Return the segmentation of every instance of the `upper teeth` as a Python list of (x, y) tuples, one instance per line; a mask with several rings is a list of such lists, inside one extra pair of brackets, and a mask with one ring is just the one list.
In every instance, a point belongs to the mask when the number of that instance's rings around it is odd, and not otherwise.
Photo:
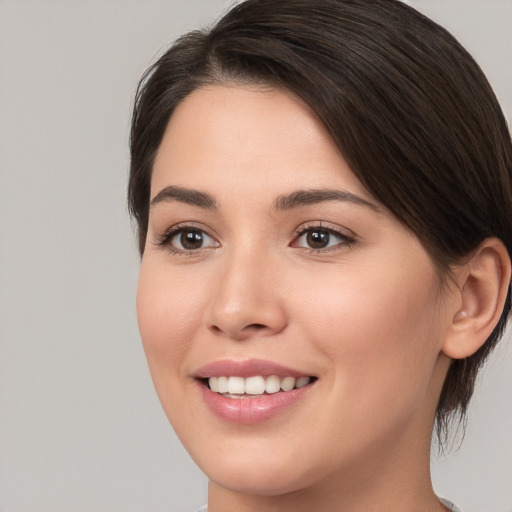
[(227, 376), (213, 377), (209, 377), (208, 382), (209, 386), (212, 391), (220, 393), (260, 395), (266, 392), (270, 394), (280, 391), (288, 391), (306, 386), (311, 381), (310, 377), (305, 377), (295, 378), (290, 376), (282, 378), (273, 375), (268, 377), (258, 376), (254, 376), (246, 378), (235, 376), (225, 377)]

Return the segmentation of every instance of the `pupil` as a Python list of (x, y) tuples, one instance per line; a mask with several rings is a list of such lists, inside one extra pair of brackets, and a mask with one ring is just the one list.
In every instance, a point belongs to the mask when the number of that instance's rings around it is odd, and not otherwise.
[(325, 247), (328, 245), (330, 236), (328, 232), (324, 231), (312, 231), (307, 234), (307, 242), (310, 247), (316, 249), (320, 249)]
[(180, 241), (182, 245), (185, 249), (190, 250), (197, 249), (201, 247), (203, 242), (203, 234), (198, 231), (187, 231), (182, 233), (180, 237)]

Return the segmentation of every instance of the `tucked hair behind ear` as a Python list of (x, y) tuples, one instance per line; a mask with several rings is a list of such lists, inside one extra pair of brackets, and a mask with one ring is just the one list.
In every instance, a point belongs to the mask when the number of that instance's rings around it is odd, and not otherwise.
[[(140, 252), (144, 251), (148, 219), (152, 165), (168, 122), (176, 106), (195, 89), (210, 83), (260, 83), (292, 91), (308, 103), (326, 126), (353, 171), (366, 188), (418, 237), (431, 256), (442, 280), (449, 274), (450, 267), (463, 259), (486, 238), (493, 236), (502, 240), (510, 255), (512, 251), (512, 146), (506, 122), (491, 87), (475, 61), (447, 31), (403, 3), (393, 0), (249, 0), (234, 7), (209, 30), (192, 32), (179, 39), (145, 74), (137, 91), (131, 134), (131, 165), (129, 187), (129, 209), (138, 223)], [(472, 394), (477, 372), (503, 332), (511, 304), (509, 288), (505, 309), (493, 333), (479, 351), (467, 359), (452, 361), (437, 410), (437, 432), (444, 433), (449, 416), (456, 414), (463, 419)]]

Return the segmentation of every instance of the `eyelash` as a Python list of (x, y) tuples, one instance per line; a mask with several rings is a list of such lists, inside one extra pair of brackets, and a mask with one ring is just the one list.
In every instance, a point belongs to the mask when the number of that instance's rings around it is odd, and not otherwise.
[(177, 235), (188, 232), (192, 232), (201, 233), (212, 239), (217, 244), (214, 237), (209, 234), (205, 229), (199, 226), (191, 224), (179, 224), (170, 228), (161, 235), (160, 235), (155, 243), (158, 246), (167, 249), (171, 254), (187, 256), (191, 256), (196, 255), (210, 249), (210, 247), (198, 248), (200, 249), (183, 250), (173, 246), (171, 242)]
[[(340, 250), (340, 246), (347, 248), (354, 246), (357, 242), (357, 237), (352, 232), (350, 235), (338, 228), (322, 225), (321, 221), (320, 222), (309, 223), (303, 226), (294, 234), (290, 243), (291, 247), (297, 247), (314, 254), (319, 254), (333, 251)], [(316, 232), (314, 231), (327, 233), (338, 238), (339, 242), (334, 245), (318, 249), (310, 247), (299, 247), (293, 244), (297, 242), (300, 238), (308, 233)]]
[[(339, 250), (341, 246), (349, 248), (357, 243), (357, 237), (353, 234), (349, 235), (341, 230), (332, 227), (324, 226), (320, 221), (302, 226), (292, 237), (289, 246), (299, 248), (308, 252), (318, 254)], [(155, 244), (160, 247), (165, 248), (172, 254), (188, 256), (197, 255), (212, 248), (219, 247), (218, 242), (203, 228), (199, 226), (191, 224), (184, 225), (180, 224), (170, 228), (159, 236)], [(197, 249), (183, 250), (173, 246), (170, 242), (178, 235), (187, 232), (195, 232), (212, 239), (216, 245)], [(316, 248), (294, 245), (305, 235), (314, 231), (326, 233), (334, 236), (338, 238), (339, 242), (331, 246), (320, 248)]]

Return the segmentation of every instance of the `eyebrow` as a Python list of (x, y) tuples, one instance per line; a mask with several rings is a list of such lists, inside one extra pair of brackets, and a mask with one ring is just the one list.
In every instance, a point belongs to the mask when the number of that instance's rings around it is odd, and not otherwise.
[(307, 189), (296, 191), (290, 194), (279, 196), (274, 203), (275, 210), (287, 210), (299, 207), (330, 201), (339, 201), (351, 203), (360, 206), (366, 207), (376, 212), (381, 212), (378, 206), (371, 202), (366, 200), (359, 196), (344, 190), (332, 189)]
[(160, 203), (165, 202), (175, 201), (211, 210), (216, 210), (216, 201), (212, 196), (206, 193), (199, 191), (178, 186), (167, 186), (158, 193), (150, 202), (150, 208), (151, 208)]
[[(303, 206), (311, 205), (331, 201), (338, 201), (347, 202), (359, 206), (366, 207), (376, 212), (380, 212), (380, 209), (374, 204), (357, 195), (344, 190), (332, 189), (305, 189), (296, 191), (292, 193), (278, 196), (274, 202), (274, 209), (278, 211), (294, 209)], [(162, 202), (175, 201), (211, 210), (217, 210), (215, 198), (209, 194), (193, 189), (177, 186), (168, 186), (163, 189), (151, 200), (150, 205), (151, 208)]]

